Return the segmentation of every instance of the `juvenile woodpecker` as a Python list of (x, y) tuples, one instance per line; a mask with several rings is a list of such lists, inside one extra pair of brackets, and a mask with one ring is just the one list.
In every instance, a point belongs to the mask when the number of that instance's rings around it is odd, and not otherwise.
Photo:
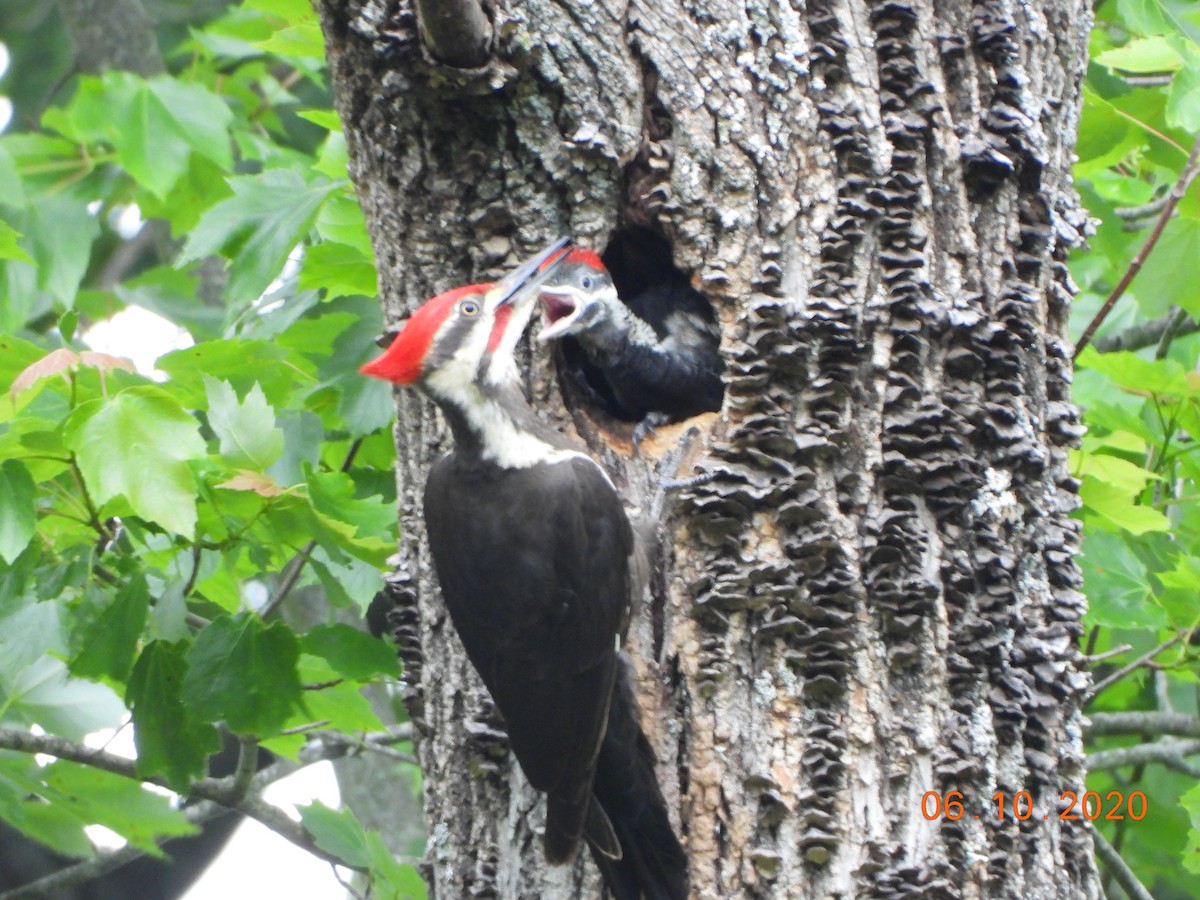
[(600, 466), (536, 417), (524, 398), (513, 350), (536, 305), (538, 284), (553, 273), (569, 242), (562, 240), (497, 283), (460, 287), (429, 300), (414, 313), (384, 355), (362, 367), (363, 373), (420, 389), (442, 409), (453, 435), (454, 448), (432, 466), (425, 489), (424, 512), (432, 554), (445, 603), (469, 657), (505, 719), (510, 745), (530, 784), (547, 795), (544, 853), (552, 864), (571, 861), (581, 838), (585, 837), (612, 895), (620, 900), (683, 900), (687, 895), (686, 859), (672, 828), (654, 770), (654, 755), (640, 726), (632, 684), (619, 650), (635, 594), (635, 539), (618, 494)]
[(609, 273), (596, 253), (577, 247), (558, 265), (541, 289), (543, 324), (538, 340), (575, 339), (602, 380), (603, 393), (612, 396), (611, 413), (618, 419), (640, 423), (636, 436), (661, 425), (719, 409), (723, 400), (722, 361), (719, 348), (720, 332), (708, 302), (677, 272), (671, 272), (652, 286), (622, 300)]

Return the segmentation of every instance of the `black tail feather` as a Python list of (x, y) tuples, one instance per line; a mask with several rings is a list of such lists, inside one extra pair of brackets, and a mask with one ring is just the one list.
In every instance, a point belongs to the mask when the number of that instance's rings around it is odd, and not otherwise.
[(654, 753), (640, 726), (637, 707), (627, 663), (620, 659), (606, 734), (601, 747), (593, 786), (594, 802), (598, 801), (607, 815), (621, 845), (622, 857), (614, 860), (589, 842), (595, 860), (611, 896), (617, 900), (688, 900), (688, 876), (686, 856), (673, 829), (655, 773)]

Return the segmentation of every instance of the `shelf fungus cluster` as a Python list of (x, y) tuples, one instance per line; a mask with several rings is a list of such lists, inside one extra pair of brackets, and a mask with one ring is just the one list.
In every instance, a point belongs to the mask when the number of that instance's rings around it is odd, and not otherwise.
[[(1081, 435), (1069, 395), (1069, 352), (1060, 339), (1073, 289), (1063, 260), (1083, 230), (1069, 183), (1045, 183), (1047, 137), (1021, 88), (1011, 25), (996, 2), (977, 5), (969, 37), (927, 42), (913, 4), (891, 0), (871, 9), (881, 114), (874, 126), (861, 108), (863, 78), (852, 78), (843, 8), (810, 3), (812, 79), (820, 85), (817, 114), (836, 163), (836, 189), (802, 304), (784, 290), (782, 248), (767, 239), (761, 269), (725, 346), (728, 431), (712, 440), (704, 482), (686, 492), (680, 517), (694, 550), (686, 586), (699, 632), (696, 690), (715, 705), (734, 694), (729, 647), (745, 638), (765, 649), (751, 660), (784, 660), (789, 674), (767, 673), (777, 690), (765, 703), (801, 716), (803, 749), (788, 788), (770, 774), (755, 775), (760, 812), (748, 832), (745, 859), (765, 881), (794, 859), (818, 873), (837, 853), (854, 853), (855, 877), (881, 897), (907, 896), (916, 888), (956, 896), (970, 860), (985, 854), (994, 883), (1005, 884), (1013, 856), (1084, 837), (1048, 834), (1013, 820), (944, 822), (929, 854), (914, 861), (900, 833), (859, 821), (866, 848), (847, 848), (855, 813), (846, 796), (866, 791), (877, 816), (899, 797), (976, 787), (1031, 792), (1035, 807), (1050, 809), (1080, 779), (1077, 640), (1083, 608), (1076, 556), (1079, 536), (1069, 514), (1077, 502), (1064, 453)], [(982, 106), (957, 125), (933, 79), (959, 70), (969, 55)], [(876, 741), (850, 711), (887, 689), (892, 726)], [(945, 190), (970, 198), (1003, 195), (972, 219), (969, 203), (942, 203)], [(718, 813), (717, 831), (736, 826), (736, 811)], [(915, 763), (922, 756), (933, 762), (927, 775)], [(882, 776), (866, 789), (866, 771)]]

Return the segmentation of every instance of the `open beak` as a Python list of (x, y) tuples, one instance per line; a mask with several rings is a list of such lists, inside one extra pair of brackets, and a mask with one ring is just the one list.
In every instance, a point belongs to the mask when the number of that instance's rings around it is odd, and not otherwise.
[(497, 282), (493, 286), (485, 295), (484, 301), (485, 311), (491, 313), (511, 303), (519, 296), (524, 296), (534, 292), (554, 271), (566, 255), (573, 242), (568, 236), (557, 240), (535, 256), (524, 262)]
[(569, 286), (542, 288), (541, 294), (542, 312), (542, 326), (537, 335), (537, 341), (542, 342), (556, 339), (575, 331), (577, 325), (587, 318), (587, 309), (591, 302), (579, 289)]

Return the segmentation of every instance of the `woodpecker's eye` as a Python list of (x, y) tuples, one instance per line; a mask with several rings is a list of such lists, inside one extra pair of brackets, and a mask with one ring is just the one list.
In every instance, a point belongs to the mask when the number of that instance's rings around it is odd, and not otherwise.
[(580, 286), (585, 290), (590, 290), (593, 285), (593, 278), (589, 275), (584, 275), (580, 280)]
[(475, 300), (464, 300), (459, 304), (458, 309), (461, 314), (468, 317), (474, 317), (480, 312), (480, 306)]

